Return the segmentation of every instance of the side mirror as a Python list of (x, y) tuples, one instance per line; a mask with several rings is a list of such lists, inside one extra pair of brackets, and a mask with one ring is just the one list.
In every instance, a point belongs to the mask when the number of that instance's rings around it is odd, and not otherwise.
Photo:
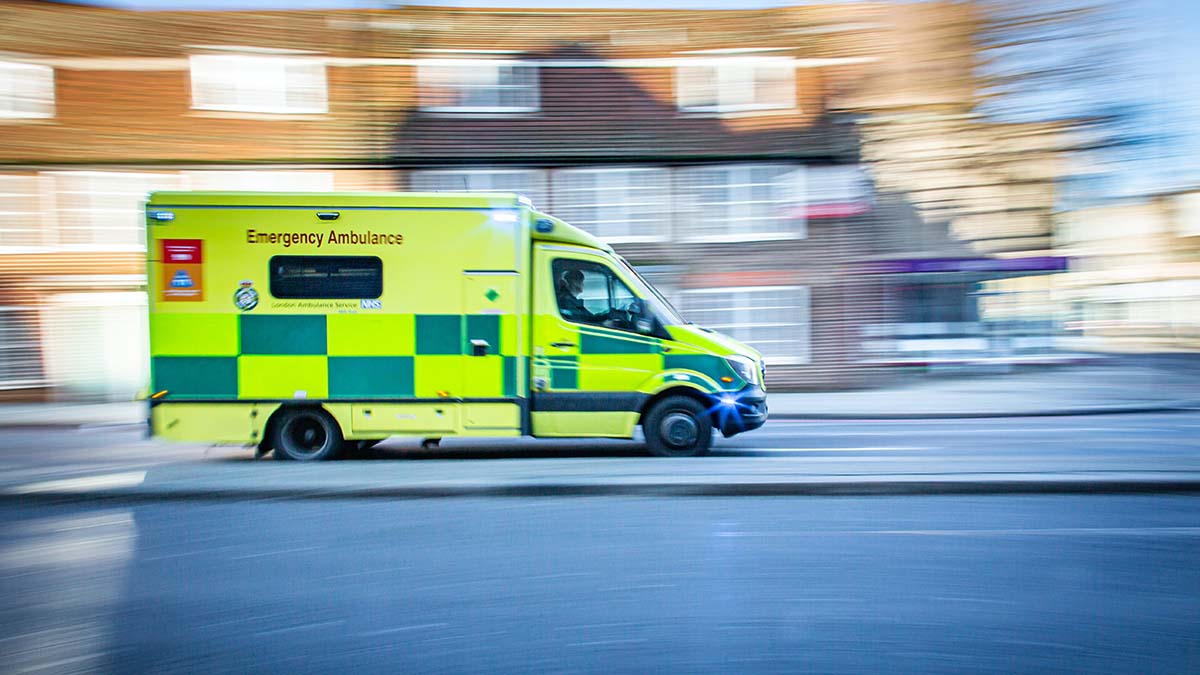
[(645, 318), (638, 318), (635, 322), (637, 332), (641, 334), (649, 335), (654, 333), (654, 322)]

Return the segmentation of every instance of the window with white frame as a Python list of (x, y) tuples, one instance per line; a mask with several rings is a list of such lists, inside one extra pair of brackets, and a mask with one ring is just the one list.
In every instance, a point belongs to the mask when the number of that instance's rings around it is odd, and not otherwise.
[(869, 183), (865, 173), (858, 165), (828, 166), (812, 166), (806, 167), (807, 192), (811, 203), (852, 203), (865, 201), (869, 195)]
[(809, 289), (805, 286), (760, 286), (756, 287), (728, 287), (685, 290), (679, 293), (680, 310), (685, 318), (700, 325), (728, 335), (753, 347), (762, 353), (768, 364), (804, 364), (810, 361), (810, 312)]
[(568, 222), (585, 230), (610, 243), (660, 241), (668, 238), (670, 219), (669, 169), (653, 167), (627, 167), (623, 168), (574, 168), (555, 171), (552, 177), (555, 213)]
[(675, 176), (675, 203), (676, 221), (682, 240), (697, 242), (724, 242), (805, 238), (806, 232), (803, 206), (805, 195), (803, 167), (792, 165), (769, 165), (748, 164), (692, 167), (677, 169)]
[(55, 115), (54, 69), (48, 66), (12, 61), (0, 61), (0, 118), (49, 118)]
[(0, 175), (0, 250), (14, 248), (39, 247), (47, 244), (47, 234), (43, 220), (38, 176), (30, 174)]
[(38, 324), (37, 310), (31, 307), (0, 306), (0, 390), (6, 390), (42, 386), (45, 380), (42, 366)]
[(545, 205), (546, 189), (546, 176), (545, 171), (533, 169), (463, 169), (459, 170), (425, 170), (413, 172), (410, 176), (411, 190), (427, 192), (513, 192), (526, 196), (536, 205)]
[(535, 64), (502, 61), (457, 59), (453, 60), (430, 60), (418, 66), (419, 99), (422, 110), (437, 112), (484, 113), (517, 113), (536, 112), (539, 108), (538, 71)]
[(678, 66), (676, 76), (678, 108), (687, 112), (725, 113), (795, 108), (794, 62), (789, 58), (755, 57), (726, 57), (706, 59), (694, 59), (688, 63)]
[(200, 170), (183, 172), (183, 181), (185, 189), (218, 191), (229, 190), (238, 190), (276, 192), (330, 192), (334, 190), (334, 174), (328, 171), (286, 170)]
[(855, 215), (869, 210), (871, 201), (870, 185), (865, 173), (856, 164), (846, 166), (808, 166), (805, 170), (805, 181), (807, 188), (806, 212), (809, 218), (827, 217), (843, 217)]
[(101, 171), (48, 172), (54, 183), (54, 214), (57, 221), (57, 244), (62, 247), (107, 250), (136, 250), (145, 248), (145, 226), (144, 203), (151, 191), (178, 189), (181, 183), (177, 174), (105, 172)]
[(322, 114), (328, 111), (328, 98), (324, 60), (316, 57), (233, 53), (232, 54), (204, 54), (190, 56), (190, 66), (193, 108), (204, 110), (280, 114)]

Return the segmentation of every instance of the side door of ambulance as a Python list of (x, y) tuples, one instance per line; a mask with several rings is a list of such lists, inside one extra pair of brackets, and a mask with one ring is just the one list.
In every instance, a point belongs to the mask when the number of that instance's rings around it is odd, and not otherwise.
[[(535, 436), (626, 437), (630, 436), (645, 398), (638, 390), (662, 369), (662, 346), (659, 338), (639, 333), (628, 309), (641, 302), (606, 258), (574, 248), (540, 243), (534, 250), (533, 357), (531, 396), (532, 431)], [(567, 276), (575, 277), (576, 287), (572, 288)]]

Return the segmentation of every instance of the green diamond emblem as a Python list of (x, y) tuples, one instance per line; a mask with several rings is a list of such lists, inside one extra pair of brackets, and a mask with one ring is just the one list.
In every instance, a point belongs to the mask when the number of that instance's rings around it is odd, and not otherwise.
[(493, 288), (489, 288), (485, 294), (485, 297), (491, 302), (495, 302), (501, 295)]

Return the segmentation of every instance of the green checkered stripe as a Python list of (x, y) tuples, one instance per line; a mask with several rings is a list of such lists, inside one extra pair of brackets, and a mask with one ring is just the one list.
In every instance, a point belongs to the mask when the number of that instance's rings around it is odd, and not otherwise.
[[(549, 366), (550, 388), (559, 390), (604, 391), (623, 391), (643, 383), (631, 381), (630, 369), (639, 371), (643, 374), (632, 379), (644, 379), (665, 371), (688, 371), (701, 374), (719, 383), (721, 377), (733, 377), (737, 387), (745, 385), (723, 357), (706, 354), (686, 354), (664, 353), (660, 339), (631, 334), (616, 336), (610, 333), (590, 332), (583, 328), (579, 335), (579, 355), (548, 355), (536, 358), (535, 364)], [(583, 381), (588, 377), (595, 378), (593, 382)], [(594, 367), (581, 369), (581, 365)]]
[[(212, 315), (158, 314), (150, 321), (154, 391), (167, 391), (167, 400), (296, 399), (329, 399), (482, 398), (512, 397), (524, 394), (519, 382), (515, 316), (507, 315)], [(471, 356), (471, 340), (484, 339), (490, 346), (486, 356)]]

